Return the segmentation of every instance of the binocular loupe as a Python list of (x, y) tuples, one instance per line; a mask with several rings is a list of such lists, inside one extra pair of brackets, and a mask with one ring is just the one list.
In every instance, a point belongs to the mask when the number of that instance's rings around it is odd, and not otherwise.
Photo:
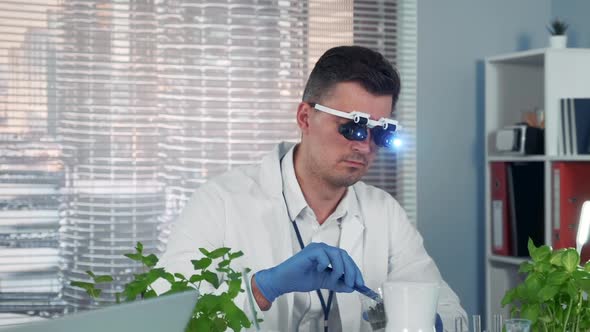
[(352, 120), (339, 126), (339, 133), (347, 139), (353, 141), (363, 141), (367, 139), (369, 130), (373, 139), (377, 146), (382, 147), (391, 148), (400, 144), (401, 142), (396, 136), (397, 130), (401, 129), (397, 121), (387, 118), (381, 118), (378, 120), (370, 120), (370, 114), (354, 111), (349, 113), (333, 109), (313, 102), (311, 106), (320, 111), (333, 115)]

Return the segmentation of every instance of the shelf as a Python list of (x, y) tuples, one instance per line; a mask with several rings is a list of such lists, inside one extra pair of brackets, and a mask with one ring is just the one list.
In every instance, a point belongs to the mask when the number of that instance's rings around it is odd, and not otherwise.
[(522, 263), (530, 260), (530, 257), (519, 257), (507, 256), (495, 255), (491, 255), (487, 258), (492, 262), (496, 262), (510, 264), (518, 266)]
[(549, 159), (547, 156), (541, 155), (495, 155), (493, 156), (488, 156), (488, 162), (517, 162), (524, 161), (522, 162), (531, 161), (545, 161)]
[(537, 49), (507, 54), (497, 56), (489, 57), (486, 60), (493, 64), (516, 64), (521, 65), (542, 66), (544, 63), (544, 56), (547, 49), (543, 48), (544, 49)]
[(562, 156), (555, 156), (533, 155), (494, 155), (487, 157), (487, 162), (515, 162), (546, 161), (586, 161), (590, 162), (590, 155), (584, 155)]
[(549, 160), (554, 161), (590, 161), (590, 155), (573, 155), (571, 156), (553, 156), (549, 157)]
[[(485, 111), (482, 138), (485, 143), (484, 165), (485, 181), (485, 223), (486, 253), (485, 257), (486, 277), (486, 316), (488, 323), (496, 313), (509, 316), (508, 308), (502, 308), (501, 301), (507, 290), (522, 282), (523, 275), (518, 272), (521, 264), (530, 260), (530, 257), (519, 257), (496, 255), (492, 250), (494, 243), (494, 236), (505, 236), (514, 225), (510, 222), (516, 214), (518, 203), (515, 197), (515, 192), (507, 189), (509, 185), (514, 185), (514, 170), (520, 166), (535, 168), (535, 179), (529, 181), (527, 193), (521, 185), (520, 198), (529, 193), (535, 196), (535, 204), (543, 204), (543, 210), (535, 209), (535, 218), (543, 221), (537, 225), (543, 229), (543, 235), (536, 234), (538, 244), (551, 244), (555, 219), (562, 215), (559, 209), (563, 197), (559, 196), (563, 194), (557, 184), (555, 169), (558, 162), (571, 163), (590, 163), (590, 155), (564, 155), (562, 143), (562, 114), (560, 103), (563, 98), (590, 98), (590, 86), (587, 82), (590, 75), (590, 49), (559, 49), (543, 48), (485, 57)], [(544, 109), (544, 155), (532, 155), (504, 154), (496, 150), (495, 137), (499, 129), (517, 123), (523, 122), (523, 112)], [(498, 166), (495, 162), (508, 164)], [(517, 165), (523, 162), (531, 165)], [(526, 205), (524, 201), (520, 200), (520, 204)], [(513, 182), (509, 184), (509, 175)]]
[(538, 49), (535, 49), (489, 57), (485, 60), (492, 64), (510, 64), (514, 65), (537, 66), (544, 66), (545, 55), (549, 53), (554, 54), (583, 54), (585, 55), (590, 54), (590, 49), (574, 48), (557, 49), (547, 48), (542, 48)]

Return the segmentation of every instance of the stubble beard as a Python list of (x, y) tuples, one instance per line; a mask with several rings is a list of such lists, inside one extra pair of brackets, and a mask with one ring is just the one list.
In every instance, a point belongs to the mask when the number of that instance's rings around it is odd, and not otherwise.
[(358, 170), (355, 173), (355, 169), (351, 167), (347, 168), (343, 171), (340, 169), (334, 169), (327, 167), (315, 167), (317, 178), (321, 179), (322, 182), (331, 187), (335, 189), (342, 188), (346, 188), (353, 185), (359, 181), (363, 177), (366, 172)]

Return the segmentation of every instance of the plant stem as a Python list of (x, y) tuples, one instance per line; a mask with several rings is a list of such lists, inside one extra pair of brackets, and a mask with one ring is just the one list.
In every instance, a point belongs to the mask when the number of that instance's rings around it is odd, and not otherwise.
[(572, 298), (569, 303), (568, 306), (568, 310), (566, 316), (566, 318), (564, 322), (563, 332), (570, 332), (566, 330), (568, 329), (567, 328), (568, 322), (570, 315), (574, 299)]
[[(553, 322), (555, 321), (555, 314), (551, 307), (551, 305), (546, 305), (546, 308), (549, 313), (551, 320)], [(555, 325), (553, 324), (555, 323), (551, 323), (554, 327)]]
[(580, 312), (583, 300), (583, 296), (581, 295), (578, 296), (579, 299), (576, 310), (576, 321), (575, 323), (573, 332), (577, 332), (579, 329), (580, 319), (582, 315), (582, 312)]

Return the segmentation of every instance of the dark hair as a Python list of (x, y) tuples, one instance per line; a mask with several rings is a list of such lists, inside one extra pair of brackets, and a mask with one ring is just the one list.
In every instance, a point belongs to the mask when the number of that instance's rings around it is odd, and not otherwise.
[(367, 48), (358, 46), (339, 46), (327, 50), (320, 58), (315, 65), (308, 79), (303, 95), (303, 102), (320, 102), (322, 98), (330, 91), (335, 84), (343, 82), (358, 82), (365, 89), (369, 92), (376, 95), (392, 95), (392, 110), (397, 102), (400, 91), (400, 80), (399, 75), (395, 68), (384, 58), (382, 54)]

